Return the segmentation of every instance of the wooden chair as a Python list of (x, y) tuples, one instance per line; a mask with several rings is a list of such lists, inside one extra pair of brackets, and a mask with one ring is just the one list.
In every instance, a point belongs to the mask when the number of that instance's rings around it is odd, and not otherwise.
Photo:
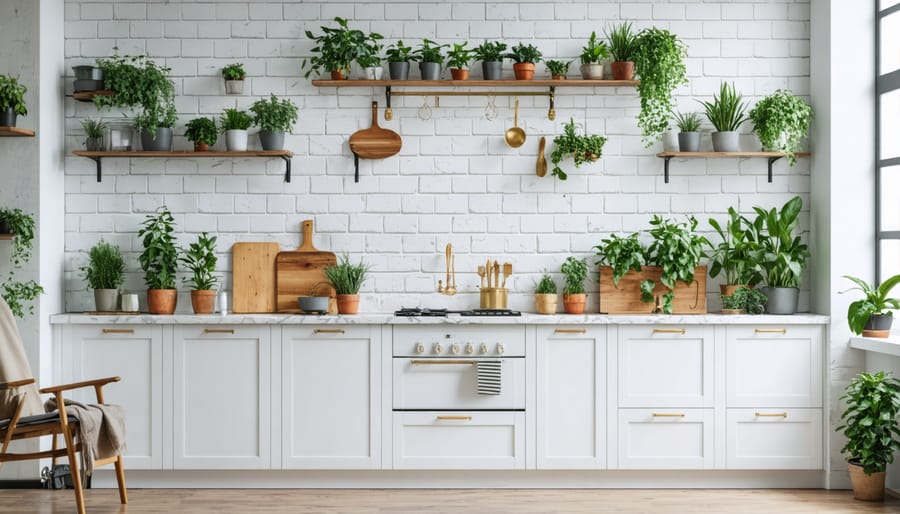
[[(4, 462), (52, 458), (55, 465), (57, 457), (67, 456), (74, 488), (78, 514), (85, 514), (84, 498), (80, 473), (80, 459), (77, 453), (83, 450), (81, 442), (75, 442), (78, 420), (69, 418), (64, 408), (51, 413), (28, 416), (21, 416), (28, 392), (23, 391), (19, 395), (18, 405), (12, 418), (0, 420), (0, 438), (2, 442), (0, 449), (0, 467)], [(54, 394), (58, 405), (64, 405), (63, 392), (79, 388), (94, 387), (97, 403), (104, 403), (102, 387), (106, 384), (119, 381), (120, 377), (111, 377), (40, 389), (40, 394)], [(11, 441), (48, 436), (52, 436), (52, 446), (50, 450), (27, 453), (7, 453)], [(114, 463), (121, 504), (127, 504), (127, 496), (122, 455), (95, 461), (94, 468)], [(0, 383), (0, 391), (26, 386), (36, 381), (32, 378)], [(59, 448), (58, 443), (58, 435), (63, 435), (65, 447)]]

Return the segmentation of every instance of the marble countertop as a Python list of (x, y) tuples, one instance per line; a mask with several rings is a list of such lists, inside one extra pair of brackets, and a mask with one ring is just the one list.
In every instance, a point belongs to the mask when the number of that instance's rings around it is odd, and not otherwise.
[(715, 314), (693, 315), (609, 315), (595, 314), (573, 315), (562, 314), (548, 315), (524, 313), (519, 317), (481, 317), (452, 315), (445, 317), (402, 317), (387, 313), (363, 313), (356, 315), (245, 314), (213, 315), (178, 314), (170, 315), (131, 314), (125, 315), (92, 315), (80, 313), (64, 313), (50, 316), (51, 324), (275, 324), (365, 324), (369, 325), (460, 324), (574, 325), (581, 324), (667, 324), (690, 325), (715, 324), (740, 325), (779, 324), (823, 325), (830, 323), (830, 318), (824, 315), (805, 313), (790, 315), (731, 315)]

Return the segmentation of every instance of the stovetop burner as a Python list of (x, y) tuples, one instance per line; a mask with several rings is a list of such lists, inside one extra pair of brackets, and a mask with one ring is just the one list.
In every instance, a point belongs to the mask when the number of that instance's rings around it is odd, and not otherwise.
[(457, 310), (440, 309), (418, 308), (402, 308), (394, 313), (396, 316), (417, 317), (445, 317), (451, 314), (458, 314), (461, 316), (499, 317), (521, 316), (521, 312), (507, 309), (485, 309)]

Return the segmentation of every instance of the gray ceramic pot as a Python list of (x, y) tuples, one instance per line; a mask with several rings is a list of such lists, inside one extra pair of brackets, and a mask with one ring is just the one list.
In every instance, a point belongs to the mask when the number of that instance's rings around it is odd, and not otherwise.
[(11, 107), (3, 111), (0, 111), (0, 126), (11, 127), (16, 126), (16, 118), (17, 116), (14, 110)]
[(878, 331), (891, 329), (893, 318), (891, 314), (871, 314), (863, 330), (874, 330)]
[(712, 132), (712, 140), (714, 151), (719, 152), (738, 152), (740, 147), (739, 144), (739, 133), (734, 131), (728, 131), (724, 132)]
[(679, 151), (684, 152), (698, 152), (700, 145), (700, 132), (680, 132), (678, 136)]
[(329, 307), (330, 297), (326, 296), (322, 297), (312, 296), (300, 296), (298, 299), (299, 308), (306, 313), (327, 313)]
[(141, 137), (142, 149), (145, 151), (171, 151), (172, 146), (173, 132), (171, 127), (158, 127), (156, 131), (156, 136), (154, 139), (151, 133), (145, 130), (141, 130)]
[(103, 151), (103, 137), (98, 138), (94, 138), (88, 137), (85, 141), (85, 146), (87, 151)]
[(419, 67), (422, 80), (439, 80), (441, 71), (441, 63), (425, 62), (420, 62)]
[(502, 61), (486, 61), (482, 62), (482, 66), (483, 76), (485, 80), (500, 80), (502, 77)]
[(263, 150), (282, 150), (284, 146), (284, 139), (285, 135), (284, 132), (275, 132), (264, 130), (262, 130), (258, 133), (261, 146)]
[(118, 294), (118, 289), (94, 289), (95, 307), (98, 312), (113, 312), (117, 310)]
[(766, 314), (793, 314), (797, 312), (799, 296), (799, 288), (771, 287), (766, 286), (759, 289), (767, 296)]
[(388, 63), (390, 78), (393, 80), (408, 80), (409, 76), (409, 62), (390, 62)]

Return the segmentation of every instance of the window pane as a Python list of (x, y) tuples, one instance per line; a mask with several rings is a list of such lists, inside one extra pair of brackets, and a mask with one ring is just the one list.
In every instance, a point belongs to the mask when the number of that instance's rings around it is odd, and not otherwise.
[(879, 193), (880, 205), (880, 230), (885, 231), (896, 231), (900, 230), (900, 202), (897, 201), (897, 197), (900, 192), (900, 166), (892, 166), (880, 169), (880, 189)]
[(880, 118), (880, 134), (881, 152), (880, 159), (886, 159), (900, 157), (900, 90), (895, 90), (881, 95)]
[(879, 73), (883, 75), (900, 68), (900, 12), (895, 12), (881, 20), (880, 47), (880, 66)]
[(880, 280), (882, 281), (892, 276), (900, 273), (900, 240), (895, 240), (884, 240), (880, 241), (881, 259)]

